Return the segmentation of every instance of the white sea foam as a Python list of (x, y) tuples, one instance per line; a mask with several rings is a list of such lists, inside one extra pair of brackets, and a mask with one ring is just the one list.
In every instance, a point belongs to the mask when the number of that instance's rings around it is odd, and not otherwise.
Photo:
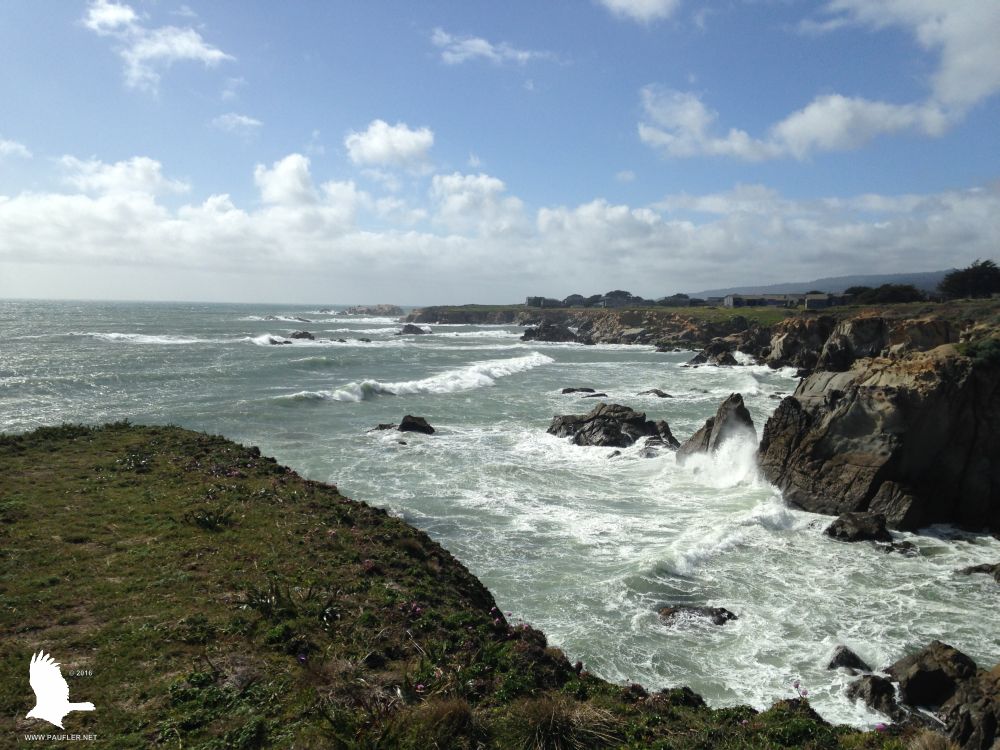
[(231, 343), (232, 340), (220, 339), (210, 339), (179, 335), (173, 335), (167, 334), (157, 335), (111, 332), (107, 333), (99, 332), (87, 332), (83, 333), (75, 333), (70, 335), (90, 337), (110, 342), (142, 344), (171, 345), (185, 345), (205, 343)]
[(523, 357), (478, 362), (465, 367), (446, 371), (420, 380), (396, 382), (385, 382), (371, 379), (347, 384), (337, 389), (320, 391), (304, 391), (282, 397), (303, 400), (326, 400), (359, 402), (380, 395), (445, 394), (495, 385), (496, 379), (511, 375), (553, 362), (552, 358), (536, 352)]

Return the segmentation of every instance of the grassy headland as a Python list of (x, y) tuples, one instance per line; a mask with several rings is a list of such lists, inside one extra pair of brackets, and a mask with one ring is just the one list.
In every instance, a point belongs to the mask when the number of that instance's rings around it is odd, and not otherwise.
[(339, 494), (334, 486), (308, 481), (249, 447), (175, 427), (141, 427), (118, 423), (97, 428), (69, 425), (0, 438), (0, 711), (0, 746), (18, 746), (23, 735), (55, 729), (24, 715), (34, 706), (27, 669), (31, 654), (40, 649), (53, 653), (70, 685), (70, 701), (93, 701), (97, 710), (67, 715), (66, 732), (98, 734), (98, 747), (245, 748), (275, 747), (414, 748), (851, 748), (904, 748), (902, 737), (828, 726), (801, 700), (782, 700), (762, 714), (746, 707), (711, 710), (684, 688), (649, 694), (638, 686), (611, 685), (578, 669), (531, 626), (508, 623), (483, 585), (443, 548), (399, 519)]

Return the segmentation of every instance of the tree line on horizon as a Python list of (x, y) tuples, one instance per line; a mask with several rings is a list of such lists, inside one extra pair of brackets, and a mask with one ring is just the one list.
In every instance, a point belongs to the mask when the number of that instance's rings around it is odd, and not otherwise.
[[(850, 298), (850, 304), (896, 304), (900, 303), (988, 297), (1000, 293), (1000, 267), (991, 259), (982, 260), (978, 259), (967, 268), (953, 270), (944, 276), (935, 293), (927, 293), (910, 284), (885, 284), (875, 287), (859, 285), (849, 287), (842, 293)], [(584, 307), (607, 306), (615, 307), (634, 306), (638, 307), (655, 306), (689, 306), (706, 304), (704, 300), (680, 293), (654, 300), (645, 299), (624, 290), (613, 290), (606, 293), (588, 296), (572, 294), (562, 300), (540, 297), (528, 298), (538, 303), (531, 306), (548, 307)], [(824, 292), (813, 290), (805, 294), (823, 294)]]

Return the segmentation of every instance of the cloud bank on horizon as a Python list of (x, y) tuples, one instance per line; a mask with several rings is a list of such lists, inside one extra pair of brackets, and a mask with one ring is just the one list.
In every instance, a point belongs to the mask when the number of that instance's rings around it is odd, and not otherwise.
[(763, 283), (852, 273), (937, 270), (996, 255), (1000, 247), (1000, 46), (1000, 5), (969, 0), (828, 0), (820, 4), (690, 3), (679, 0), (598, 0), (561, 9), (518, 3), (497, 10), (472, 7), (445, 17), (429, 8), (297, 8), (259, 15), (238, 4), (147, 4), (102, 0), (45, 7), (23, 0), (0, 9), (0, 39), (15, 62), (0, 87), (7, 100), (32, 100), (23, 112), (0, 114), (0, 296), (424, 303), (516, 301), (531, 293), (558, 296), (625, 288), (648, 297), (746, 282)]

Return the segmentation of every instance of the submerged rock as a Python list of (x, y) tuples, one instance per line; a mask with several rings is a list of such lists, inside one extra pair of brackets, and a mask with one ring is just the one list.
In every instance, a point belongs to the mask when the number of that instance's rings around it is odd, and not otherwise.
[(561, 394), (584, 393), (594, 393), (596, 389), (589, 387), (566, 387), (561, 390)]
[(268, 337), (268, 341), (269, 345), (290, 345), (292, 342), (288, 340), (272, 337)]
[(418, 432), (426, 434), (432, 434), (436, 431), (427, 421), (425, 418), (416, 416), (408, 415), (404, 416), (397, 429), (403, 432)]
[(1000, 584), (1000, 563), (996, 564), (983, 564), (972, 566), (959, 570), (958, 572), (965, 575), (978, 574), (983, 574), (992, 575), (995, 580)]
[(665, 392), (658, 388), (655, 388), (640, 392), (636, 395), (651, 395), (655, 396), (659, 398), (674, 398), (671, 394)]
[(678, 617), (685, 616), (703, 618), (707, 619), (715, 625), (724, 625), (730, 621), (738, 619), (736, 614), (722, 607), (696, 606), (667, 606), (659, 609), (658, 614), (663, 621), (669, 623)]
[(679, 444), (673, 436), (666, 421), (648, 421), (644, 412), (637, 412), (623, 405), (599, 403), (592, 411), (585, 415), (567, 415), (554, 417), (547, 432), (558, 437), (572, 437), (575, 445), (626, 447), (644, 437), (656, 437), (672, 448), (676, 448)]
[(841, 515), (824, 530), (825, 534), (838, 540), (848, 542), (867, 541), (892, 542), (892, 537), (886, 528), (886, 517), (882, 514), (859, 512), (850, 512)]
[(743, 402), (742, 395), (734, 392), (719, 407), (714, 417), (708, 419), (703, 426), (678, 449), (677, 460), (682, 461), (697, 453), (715, 452), (724, 441), (737, 435), (752, 435), (756, 443), (756, 431), (751, 417)]

